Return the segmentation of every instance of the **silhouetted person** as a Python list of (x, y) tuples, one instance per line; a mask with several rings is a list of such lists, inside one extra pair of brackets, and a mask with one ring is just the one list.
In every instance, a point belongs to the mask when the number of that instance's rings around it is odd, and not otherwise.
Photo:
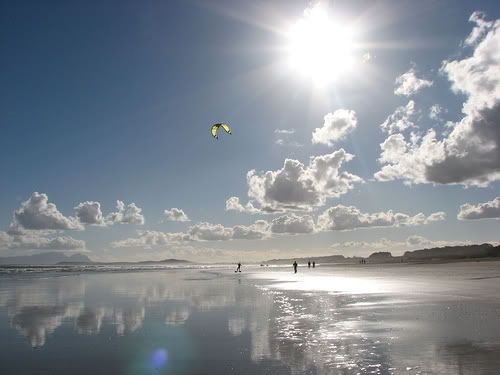
[(298, 265), (296, 261), (295, 260), (293, 264), (294, 272), (295, 273), (297, 273), (297, 269)]
[(311, 266), (311, 262), (309, 260), (308, 262), (308, 268), (312, 267)]
[(312, 267), (315, 268), (315, 261), (312, 262)]
[(235, 272), (241, 272), (241, 263), (238, 263), (237, 266), (237, 270), (236, 268)]

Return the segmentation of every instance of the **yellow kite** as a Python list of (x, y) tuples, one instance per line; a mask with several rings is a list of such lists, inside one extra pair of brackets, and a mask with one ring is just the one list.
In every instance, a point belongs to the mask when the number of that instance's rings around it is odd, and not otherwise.
[(217, 133), (219, 128), (222, 127), (225, 131), (226, 133), (231, 134), (231, 128), (229, 124), (225, 123), (215, 123), (217, 124), (213, 124), (211, 128), (211, 133), (214, 138), (218, 139), (218, 137)]

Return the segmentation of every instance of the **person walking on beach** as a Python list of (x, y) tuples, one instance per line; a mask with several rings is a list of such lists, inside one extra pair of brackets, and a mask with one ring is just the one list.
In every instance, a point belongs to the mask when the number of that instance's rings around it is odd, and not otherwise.
[(312, 262), (312, 267), (315, 268), (315, 261)]
[(293, 264), (294, 272), (295, 273), (297, 273), (297, 269), (298, 265), (296, 261), (295, 260)]
[(237, 270), (236, 268), (235, 273), (237, 272), (241, 272), (241, 265), (240, 261), (237, 265)]
[(308, 262), (308, 268), (312, 267), (311, 266), (311, 262), (309, 260)]

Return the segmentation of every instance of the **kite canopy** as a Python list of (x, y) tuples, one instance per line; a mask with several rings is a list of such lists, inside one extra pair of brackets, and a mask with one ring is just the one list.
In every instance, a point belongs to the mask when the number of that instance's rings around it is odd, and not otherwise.
[(225, 131), (226, 133), (231, 134), (231, 128), (229, 124), (225, 123), (215, 123), (217, 124), (213, 124), (211, 128), (211, 133), (214, 138), (218, 139), (218, 137), (217, 133), (219, 129), (220, 128), (222, 127)]

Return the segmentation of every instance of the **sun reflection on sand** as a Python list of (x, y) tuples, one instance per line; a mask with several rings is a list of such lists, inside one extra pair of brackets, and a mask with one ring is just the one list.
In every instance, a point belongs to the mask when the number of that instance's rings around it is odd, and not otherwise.
[[(449, 294), (402, 293), (397, 290), (411, 290), (406, 273), (399, 284), (392, 278), (383, 279), (373, 274), (362, 277), (346, 276), (336, 269), (333, 276), (327, 271), (301, 275), (276, 271), (254, 275), (233, 275), (225, 271), (200, 278), (182, 279), (183, 273), (92, 274), (81, 276), (19, 279), (1, 285), (0, 318), (5, 312), (5, 320), (0, 321), (0, 329), (9, 329), (34, 347), (50, 350), (57, 344), (91, 342), (103, 353), (118, 356), (119, 361), (133, 361), (133, 368), (154, 370), (165, 357), (163, 367), (189, 374), (188, 363), (213, 363), (216, 358), (223, 374), (234, 360), (246, 366), (243, 374), (261, 373), (273, 368), (279, 373), (301, 374), (305, 373), (378, 374), (454, 373), (457, 368), (467, 368), (480, 374), (500, 364), (495, 355), (500, 353), (500, 331), (496, 323), (500, 308), (494, 304), (468, 303), (469, 299), (450, 298)], [(475, 283), (491, 283), (491, 279), (479, 280)], [(451, 284), (444, 283), (443, 291), (449, 290)], [(470, 363), (476, 359), (483, 361), (476, 366)], [(21, 351), (27, 349), (20, 346), (12, 350)], [(65, 351), (69, 361), (73, 352)]]

